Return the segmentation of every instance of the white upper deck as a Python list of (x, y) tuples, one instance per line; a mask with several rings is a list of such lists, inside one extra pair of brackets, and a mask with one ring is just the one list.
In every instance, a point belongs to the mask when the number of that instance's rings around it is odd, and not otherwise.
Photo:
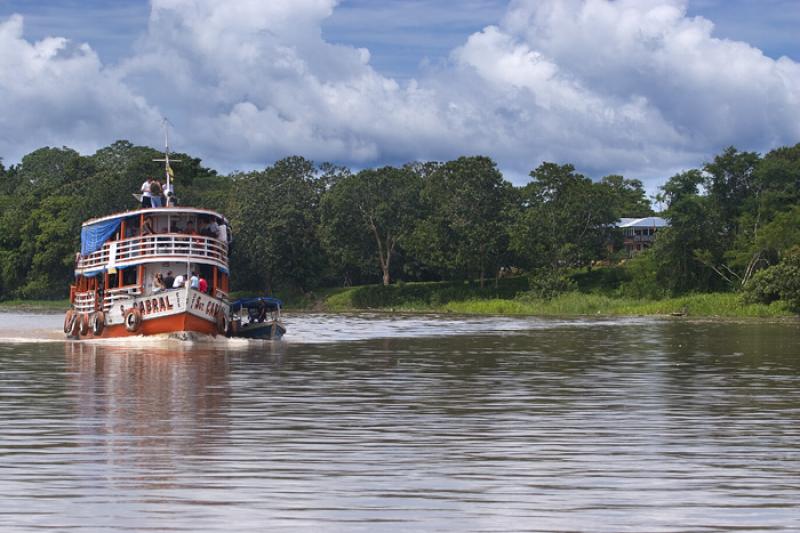
[[(228, 272), (228, 245), (231, 239), (229, 224), (225, 217), (213, 210), (185, 207), (163, 207), (138, 209), (89, 220), (82, 225), (81, 238), (81, 253), (76, 262), (75, 275), (92, 276), (105, 270), (118, 269), (149, 263), (184, 263), (207, 264)], [(204, 231), (206, 226), (216, 225), (215, 231)]]

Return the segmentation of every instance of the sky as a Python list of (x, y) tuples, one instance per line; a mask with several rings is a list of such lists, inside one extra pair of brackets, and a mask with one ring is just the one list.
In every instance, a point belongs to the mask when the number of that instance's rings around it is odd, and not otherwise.
[(541, 162), (572, 163), (579, 172), (596, 179), (612, 173), (643, 180), (651, 192), (675, 173), (702, 165), (728, 146), (759, 153), (800, 142), (800, 4), (797, 0), (269, 0), (150, 0), (0, 0), (0, 155), (6, 165), (17, 163), (24, 154), (43, 146), (69, 146), (86, 155), (119, 139), (156, 147), (163, 145), (162, 118), (169, 118), (172, 149), (194, 155), (219, 172), (260, 169), (289, 154), (361, 168), (482, 154), (493, 158), (509, 180), (521, 185)]

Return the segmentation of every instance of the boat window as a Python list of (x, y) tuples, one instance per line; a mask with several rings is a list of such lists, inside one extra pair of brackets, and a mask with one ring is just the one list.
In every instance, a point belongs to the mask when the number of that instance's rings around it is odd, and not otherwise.
[(139, 217), (138, 216), (134, 217), (128, 217), (125, 221), (125, 234), (126, 238), (134, 237), (139, 235)]
[(137, 285), (138, 282), (137, 277), (137, 267), (131, 267), (122, 270), (122, 285), (124, 286)]

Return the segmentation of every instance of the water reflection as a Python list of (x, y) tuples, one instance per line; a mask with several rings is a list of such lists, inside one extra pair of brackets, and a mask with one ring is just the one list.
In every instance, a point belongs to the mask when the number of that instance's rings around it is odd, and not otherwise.
[[(5, 430), (0, 435), (0, 520), (18, 532), (48, 527), (89, 531), (129, 529), (235, 531), (275, 529), (326, 531), (510, 531), (656, 531), (798, 530), (800, 516), (800, 360), (796, 357), (797, 325), (669, 321), (510, 320), (484, 321), (374, 319), (381, 336), (363, 335), (370, 318), (362, 318), (345, 335), (359, 340), (331, 343), (330, 330), (350, 327), (347, 318), (327, 317), (292, 324), (306, 342), (118, 345), (98, 343), (0, 344), (0, 410)], [(324, 342), (314, 344), (316, 326)]]
[(176, 458), (197, 453), (200, 448), (225, 440), (228, 427), (226, 415), (230, 400), (231, 388), (229, 377), (230, 363), (228, 355), (208, 350), (194, 350), (179, 346), (133, 350), (127, 347), (101, 346), (90, 343), (67, 343), (64, 348), (66, 353), (66, 373), (72, 401), (82, 440), (93, 443), (95, 453), (106, 453), (108, 464), (131, 464), (149, 472), (148, 481), (164, 482), (172, 478)]

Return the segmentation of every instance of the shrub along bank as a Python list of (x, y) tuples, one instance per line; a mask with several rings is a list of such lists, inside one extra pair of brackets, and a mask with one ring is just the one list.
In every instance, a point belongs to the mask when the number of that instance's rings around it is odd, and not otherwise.
[(671, 298), (653, 299), (624, 296), (620, 288), (613, 292), (606, 284), (593, 287), (590, 278), (606, 281), (614, 273), (600, 272), (596, 274), (571, 276), (565, 284), (572, 290), (544, 297), (540, 285), (524, 277), (501, 280), (497, 287), (480, 288), (477, 283), (412, 283), (389, 286), (371, 285), (342, 289), (324, 298), (321, 308), (332, 312), (367, 310), (406, 312), (439, 312), (464, 314), (531, 315), (675, 315), (715, 317), (789, 317), (797, 315), (785, 302), (775, 301), (769, 304), (746, 302), (741, 295), (734, 293), (693, 294)]
[(493, 299), (508, 300), (529, 289), (529, 279), (524, 277), (498, 280), (497, 284), (491, 283), (481, 288), (479, 282), (437, 282), (399, 283), (387, 286), (381, 285), (366, 285), (339, 290), (324, 299), (324, 307), (329, 310), (378, 309), (415, 309), (424, 310), (437, 309), (448, 303), (472, 300), (488, 300)]

